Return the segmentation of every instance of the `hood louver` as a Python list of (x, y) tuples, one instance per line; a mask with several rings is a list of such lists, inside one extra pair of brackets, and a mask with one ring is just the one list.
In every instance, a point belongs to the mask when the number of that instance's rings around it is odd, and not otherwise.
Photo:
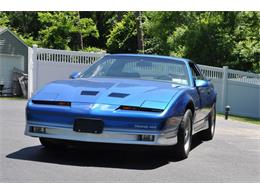
[(113, 93), (109, 94), (109, 97), (122, 98), (123, 98), (129, 95), (130, 94), (118, 93)]
[(81, 95), (97, 96), (96, 95), (100, 92), (96, 91), (83, 91), (82, 90)]

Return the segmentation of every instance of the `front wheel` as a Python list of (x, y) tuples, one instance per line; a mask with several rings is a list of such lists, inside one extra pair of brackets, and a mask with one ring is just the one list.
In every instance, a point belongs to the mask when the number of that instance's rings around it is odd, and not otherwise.
[(180, 159), (184, 159), (188, 157), (191, 148), (192, 138), (192, 120), (192, 114), (191, 110), (188, 109), (185, 113), (182, 121), (179, 128), (177, 137), (178, 139), (178, 141), (176, 147), (176, 153), (178, 158)]

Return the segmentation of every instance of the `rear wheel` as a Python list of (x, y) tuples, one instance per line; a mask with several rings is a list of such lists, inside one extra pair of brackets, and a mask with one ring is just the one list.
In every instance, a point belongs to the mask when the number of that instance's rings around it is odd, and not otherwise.
[(191, 110), (188, 109), (185, 113), (182, 121), (179, 128), (178, 133), (178, 142), (176, 146), (176, 152), (177, 158), (182, 159), (184, 159), (188, 157), (191, 148), (192, 138), (192, 114)]
[(209, 141), (207, 140), (212, 140), (214, 136), (215, 132), (216, 115), (216, 111), (215, 104), (214, 104), (212, 109), (209, 115), (208, 116), (208, 127), (205, 131), (204, 129), (201, 133), (201, 136), (202, 140)]
[(47, 149), (62, 149), (66, 148), (65, 142), (64, 144), (62, 141), (61, 141), (53, 139), (45, 138), (39, 138), (41, 144)]

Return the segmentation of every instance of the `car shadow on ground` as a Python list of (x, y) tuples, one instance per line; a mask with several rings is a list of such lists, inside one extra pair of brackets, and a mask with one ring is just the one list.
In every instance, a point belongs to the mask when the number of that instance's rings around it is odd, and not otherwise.
[[(89, 144), (85, 144), (78, 147), (78, 145), (66, 149), (60, 150), (47, 150), (41, 145), (24, 148), (20, 150), (10, 154), (5, 157), (9, 158), (14, 159), (34, 161), (48, 163), (67, 165), (73, 166), (94, 167), (120, 168), (123, 169), (148, 170), (155, 169), (163, 166), (171, 162), (177, 162), (182, 160), (175, 157), (167, 155), (167, 151), (162, 150), (148, 149), (132, 147), (127, 147), (119, 145), (114, 146), (106, 145), (105, 144), (103, 148), (97, 145)], [(201, 139), (197, 135), (193, 135), (192, 150), (193, 150), (202, 143)]]

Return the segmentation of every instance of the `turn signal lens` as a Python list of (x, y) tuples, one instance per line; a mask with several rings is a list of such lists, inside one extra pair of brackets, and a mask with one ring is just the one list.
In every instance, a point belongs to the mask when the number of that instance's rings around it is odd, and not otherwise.
[(71, 106), (71, 103), (69, 102), (65, 102), (61, 101), (56, 103), (59, 105), (62, 106)]
[(119, 109), (124, 110), (139, 110), (139, 107), (129, 106), (120, 106)]
[(169, 118), (165, 121), (164, 125), (164, 129), (176, 129), (179, 125), (181, 121), (181, 118), (179, 117), (173, 117)]

